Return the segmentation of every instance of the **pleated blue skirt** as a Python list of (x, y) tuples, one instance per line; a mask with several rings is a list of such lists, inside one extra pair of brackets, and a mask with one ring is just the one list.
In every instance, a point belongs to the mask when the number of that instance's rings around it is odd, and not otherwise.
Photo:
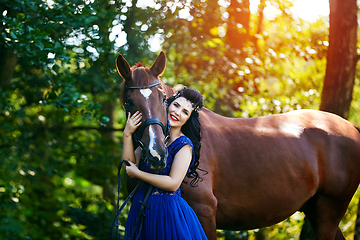
[[(147, 202), (147, 208), (145, 208), (145, 215), (139, 239), (144, 240), (203, 240), (207, 238), (199, 221), (194, 211), (182, 197), (179, 189), (175, 192), (167, 192), (156, 189), (154, 189)], [(125, 231), (125, 240), (129, 239), (130, 235), (133, 230), (138, 213), (141, 207), (140, 201), (142, 201), (144, 197), (144, 185), (135, 195), (133, 200), (126, 224)], [(131, 238), (135, 240), (139, 232), (139, 226), (137, 226), (136, 234)]]

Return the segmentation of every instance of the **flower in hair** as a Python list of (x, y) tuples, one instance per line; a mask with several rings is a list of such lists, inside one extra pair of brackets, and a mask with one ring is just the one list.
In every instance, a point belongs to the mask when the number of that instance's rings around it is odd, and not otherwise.
[[(201, 108), (200, 106), (193, 103), (189, 100), (186, 100), (190, 102), (191, 102), (193, 110), (193, 112), (194, 110), (197, 114)], [(178, 92), (177, 92), (173, 95), (175, 100), (176, 99), (178, 99), (176, 98), (181, 97), (181, 94), (179, 90)]]
[(174, 95), (174, 99), (178, 99), (176, 98), (180, 97), (180, 92), (178, 92)]
[(193, 108), (193, 112), (194, 110), (197, 114), (199, 112), (200, 108), (198, 105), (192, 104)]

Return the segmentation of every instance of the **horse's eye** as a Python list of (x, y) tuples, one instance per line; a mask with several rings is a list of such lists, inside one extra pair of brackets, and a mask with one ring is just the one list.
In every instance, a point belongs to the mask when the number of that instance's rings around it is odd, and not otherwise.
[(133, 100), (129, 99), (124, 103), (125, 106), (132, 107), (134, 106), (134, 104)]

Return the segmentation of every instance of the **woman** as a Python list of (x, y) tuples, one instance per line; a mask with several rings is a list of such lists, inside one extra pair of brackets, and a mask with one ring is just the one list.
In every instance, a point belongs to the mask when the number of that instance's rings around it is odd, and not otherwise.
[(192, 178), (190, 185), (195, 187), (200, 177), (196, 170), (199, 164), (200, 144), (200, 125), (198, 112), (203, 105), (202, 95), (197, 91), (189, 88), (184, 88), (168, 99), (168, 113), (169, 123), (171, 127), (170, 134), (170, 139), (167, 145), (168, 149), (167, 167), (156, 172), (149, 166), (147, 162), (144, 162), (141, 170), (137, 167), (140, 161), (141, 149), (133, 151), (132, 142), (132, 135), (141, 123), (141, 113), (137, 112), (131, 116), (129, 114), (123, 136), (123, 159), (128, 160), (130, 166), (126, 166), (126, 171), (129, 176), (133, 178), (137, 178), (147, 183), (143, 185), (139, 192), (135, 194), (131, 208), (128, 217), (125, 230), (125, 239), (129, 239), (134, 227), (136, 220), (144, 195), (150, 184), (154, 187), (146, 204), (145, 215), (140, 233), (137, 225), (136, 234), (131, 238), (135, 240), (139, 233), (140, 239), (163, 240), (176, 240), (207, 239), (199, 221), (196, 215), (190, 206), (181, 197), (180, 186), (185, 176)]

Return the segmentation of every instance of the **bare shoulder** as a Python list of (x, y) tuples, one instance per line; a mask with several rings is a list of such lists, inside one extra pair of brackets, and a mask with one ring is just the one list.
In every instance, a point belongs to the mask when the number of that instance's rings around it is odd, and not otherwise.
[(179, 159), (179, 158), (181, 159), (185, 159), (183, 158), (190, 159), (191, 161), (192, 152), (192, 148), (191, 146), (187, 144), (188, 145), (184, 145), (175, 155), (174, 160)]

